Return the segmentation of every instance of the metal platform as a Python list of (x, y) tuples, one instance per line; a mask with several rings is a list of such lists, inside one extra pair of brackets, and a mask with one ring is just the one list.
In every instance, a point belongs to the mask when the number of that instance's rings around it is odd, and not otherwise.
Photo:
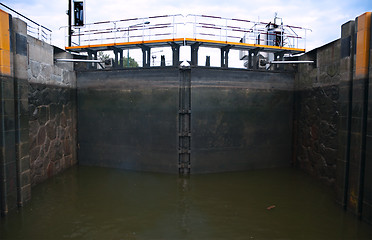
[[(300, 36), (294, 29), (299, 30), (304, 30), (306, 35), (306, 29), (304, 28), (283, 25), (277, 25), (280, 30), (280, 42), (274, 42), (278, 40), (276, 39), (269, 41), (272, 37), (265, 29), (266, 26), (272, 23), (254, 22), (248, 20), (223, 18), (214, 16), (196, 15), (190, 15), (184, 16), (179, 14), (175, 15), (169, 15), (111, 21), (88, 24), (85, 28), (76, 28), (72, 36), (78, 43), (73, 46), (66, 47), (66, 50), (80, 53), (87, 52), (90, 59), (97, 59), (97, 51), (113, 51), (115, 55), (114, 67), (121, 68), (119, 59), (123, 59), (123, 51), (130, 49), (142, 49), (143, 55), (143, 67), (150, 67), (151, 49), (155, 48), (172, 47), (172, 65), (177, 67), (180, 63), (179, 59), (180, 47), (189, 46), (191, 49), (191, 56), (190, 65), (194, 66), (198, 65), (198, 53), (199, 47), (216, 48), (220, 49), (221, 53), (221, 67), (228, 67), (228, 55), (230, 50), (236, 50), (245, 51), (247, 56), (247, 60), (251, 62), (249, 65), (253, 68), (258, 64), (251, 64), (258, 61), (257, 56), (259, 52), (264, 52), (273, 53), (278, 60), (282, 59), (285, 54), (296, 54), (305, 52), (305, 43), (303, 49), (299, 47), (299, 42), (304, 41), (305, 37)], [(263, 44), (257, 44), (263, 37), (267, 39)], [(171, 38), (163, 38), (168, 35)], [(141, 39), (134, 41), (132, 39)]]
[(176, 39), (167, 39), (153, 40), (141, 41), (127, 42), (117, 43), (99, 44), (78, 46), (66, 47), (66, 50), (77, 52), (100, 51), (112, 50), (114, 48), (123, 49), (121, 50), (132, 49), (136, 49), (141, 46), (146, 46), (152, 48), (164, 47), (168, 47), (173, 44), (177, 44), (181, 46), (190, 46), (197, 43), (204, 47), (219, 48), (230, 47), (230, 49), (243, 50), (258, 50), (265, 52), (272, 52), (276, 53), (285, 51), (287, 53), (296, 54), (300, 53), (305, 52), (305, 49), (266, 45), (254, 44), (235, 42), (230, 42), (218, 41), (202, 39), (182, 38)]

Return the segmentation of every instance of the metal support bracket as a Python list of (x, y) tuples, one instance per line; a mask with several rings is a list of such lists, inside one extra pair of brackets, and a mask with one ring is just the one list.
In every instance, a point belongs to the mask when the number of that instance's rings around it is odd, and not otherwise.
[[(260, 48), (256, 48), (249, 51), (250, 56), (250, 60), (251, 60), (249, 64), (248, 63), (248, 68), (250, 69), (254, 68), (252, 69), (258, 69), (259, 62), (258, 61), (258, 52), (262, 49)], [(250, 55), (254, 54), (253, 55), (253, 56)]]
[(143, 67), (150, 67), (151, 57), (151, 47), (141, 44), (142, 45), (137, 45), (142, 49), (143, 59)]
[(114, 68), (122, 68), (123, 66), (123, 49), (122, 49), (115, 47), (110, 47), (110, 48), (114, 53)]
[(190, 66), (197, 66), (198, 64), (198, 53), (199, 47), (203, 44), (199, 42), (195, 42), (195, 43), (191, 45), (191, 57)]
[(233, 47), (230, 45), (228, 45), (221, 48), (221, 67), (224, 68), (228, 68), (228, 56), (229, 50)]
[(176, 67), (178, 67), (180, 64), (181, 63), (179, 59), (180, 59), (180, 45), (176, 43), (172, 42), (167, 43), (171, 46), (172, 52), (172, 65)]
[[(87, 49), (88, 56), (88, 60), (97, 60), (98, 57), (97, 52), (97, 51), (89, 49)], [(97, 68), (97, 64), (95, 63), (87, 63), (88, 67), (88, 69)]]

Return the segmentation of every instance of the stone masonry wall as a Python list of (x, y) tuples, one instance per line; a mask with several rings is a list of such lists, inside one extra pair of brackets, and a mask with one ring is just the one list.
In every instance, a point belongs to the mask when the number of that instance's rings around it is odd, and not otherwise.
[(336, 178), (336, 168), (338, 144), (337, 134), (338, 130), (339, 112), (339, 81), (340, 75), (339, 71), (340, 47), (340, 41), (337, 40), (311, 52), (304, 56), (302, 60), (316, 60), (315, 65), (302, 65), (298, 67), (298, 71), (295, 82), (295, 123), (294, 150), (295, 152), (294, 165), (320, 179), (328, 185), (334, 186)]
[(52, 176), (77, 163), (75, 151), (76, 140), (74, 117), (75, 108), (73, 103), (75, 100), (74, 92), (67, 88), (61, 88), (40, 84), (30, 84), (29, 91), (29, 107), (30, 119), (29, 123), (30, 129), (30, 149), (31, 171), (31, 182), (34, 185)]
[(53, 56), (57, 58), (69, 58), (68, 54), (58, 49), (44, 43), (36, 39), (30, 37), (28, 40), (30, 47), (29, 65), (28, 69), (29, 89), (29, 129), (31, 180), (32, 185), (39, 183), (69, 167), (77, 163), (76, 152), (76, 110), (75, 106), (76, 92), (76, 77), (71, 63), (54, 63)]

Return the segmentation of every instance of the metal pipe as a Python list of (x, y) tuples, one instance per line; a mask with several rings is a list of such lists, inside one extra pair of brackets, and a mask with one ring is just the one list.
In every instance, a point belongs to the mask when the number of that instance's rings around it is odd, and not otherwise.
[(312, 64), (315, 62), (313, 61), (271, 61), (270, 64)]
[(102, 63), (105, 61), (100, 60), (96, 60), (80, 59), (55, 59), (56, 62), (78, 62), (93, 63)]
[(71, 37), (72, 33), (72, 0), (68, 0), (68, 15), (67, 13), (68, 17), (68, 46), (71, 47), (72, 45), (72, 35)]
[(51, 32), (53, 31), (48, 28), (34, 21), (18, 12), (2, 3), (0, 3), (0, 5), (15, 13), (31, 22), (49, 31), (50, 32)]

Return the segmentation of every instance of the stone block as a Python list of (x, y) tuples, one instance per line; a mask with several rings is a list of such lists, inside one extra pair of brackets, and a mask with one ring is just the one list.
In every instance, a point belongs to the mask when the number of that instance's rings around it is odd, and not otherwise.
[(352, 105), (352, 116), (356, 118), (358, 118), (362, 116), (363, 112), (363, 105), (361, 103), (355, 102)]
[(41, 126), (38, 131), (37, 136), (37, 143), (38, 145), (42, 145), (45, 141), (47, 135), (46, 134), (46, 127), (42, 126)]
[(53, 47), (50, 45), (46, 43), (34, 38), (30, 36), (28, 36), (29, 52), (29, 59), (33, 61), (37, 61), (37, 62), (46, 64), (50, 65), (54, 65), (53, 56)]
[(54, 120), (51, 120), (46, 123), (46, 134), (47, 136), (50, 140), (54, 140), (56, 138), (57, 134), (57, 127)]
[(20, 159), (20, 172), (24, 172), (25, 171), (30, 170), (30, 159), (29, 155), (25, 156)]
[(352, 21), (349, 21), (345, 23), (341, 26), (341, 38), (345, 38), (354, 34), (355, 25), (355, 21), (351, 20)]
[(20, 175), (20, 186), (21, 188), (27, 185), (30, 185), (31, 183), (31, 179), (30, 170), (29, 170), (22, 172)]
[(24, 205), (26, 203), (31, 200), (31, 184), (27, 185), (26, 185), (21, 188), (21, 200), (20, 205)]
[(63, 108), (62, 104), (56, 103), (51, 103), (49, 107), (50, 107), (50, 118), (53, 119), (63, 111)]
[(16, 54), (15, 56), (14, 54), (14, 77), (20, 79), (28, 79), (28, 70), (27, 72), (28, 67), (27, 56), (20, 55)]
[(30, 76), (29, 74), (29, 77), (37, 78), (40, 75), (41, 71), (41, 66), (40, 62), (35, 61), (31, 60), (29, 60), (29, 64), (30, 72), (27, 72), (32, 75)]
[(10, 116), (7, 115), (3, 116), (4, 131), (14, 131), (15, 129), (15, 120), (13, 116)]
[(3, 111), (4, 116), (10, 118), (14, 119), (15, 115), (15, 112), (14, 99), (4, 99), (3, 102), (3, 109), (4, 113)]
[(4, 79), (4, 77), (1, 82), (2, 92), (2, 98), (6, 100), (14, 100), (14, 87), (13, 78), (8, 78)]
[(351, 36), (348, 36), (344, 38), (341, 38), (341, 58), (349, 57), (351, 54)]
[(29, 133), (30, 137), (35, 137), (37, 134), (40, 126), (37, 120), (31, 120), (33, 121), (29, 121)]
[(7, 131), (3, 133), (4, 140), (3, 138), (3, 148), (5, 160), (5, 164), (7, 164), (15, 162), (15, 132), (13, 131)]
[(39, 156), (40, 152), (40, 146), (36, 146), (30, 150), (30, 161), (33, 162), (37, 160)]
[[(18, 33), (15, 33), (15, 52), (18, 56), (19, 55), (27, 57), (27, 39), (26, 35)], [(24, 68), (25, 71), (28, 68)], [(17, 62), (16, 63), (17, 65)]]
[(10, 194), (15, 193), (17, 189), (17, 179), (16, 164), (17, 163), (13, 162), (5, 165), (6, 178), (5, 176), (6, 181), (7, 193)]
[(359, 117), (352, 117), (351, 120), (351, 132), (355, 134), (361, 134), (362, 132), (362, 119)]
[(25, 22), (18, 18), (12, 18), (12, 23), (13, 31), (20, 34), (25, 35), (27, 35), (27, 26), (26, 22)]
[(19, 100), (28, 101), (29, 87), (28, 81), (26, 80), (21, 79), (17, 79), (17, 88), (18, 96), (17, 96)]
[(52, 74), (51, 77), (51, 81), (52, 83), (56, 83), (61, 84), (63, 82), (62, 75), (60, 75)]
[(20, 142), (19, 145), (19, 158), (21, 158), (25, 156), (28, 156), (29, 152), (29, 143), (28, 141), (26, 142)]
[(36, 117), (38, 121), (41, 126), (46, 124), (46, 122), (50, 119), (49, 112), (49, 107), (47, 106), (41, 106), (37, 107), (37, 117)]
[(48, 64), (43, 64), (42, 62), (41, 67), (41, 73), (40, 73), (46, 81), (47, 82), (43, 82), (44, 84), (46, 83), (50, 83), (52, 72), (52, 66)]
[(18, 114), (27, 118), (29, 118), (29, 109), (28, 100), (21, 100), (18, 102), (19, 106), (19, 110)]

